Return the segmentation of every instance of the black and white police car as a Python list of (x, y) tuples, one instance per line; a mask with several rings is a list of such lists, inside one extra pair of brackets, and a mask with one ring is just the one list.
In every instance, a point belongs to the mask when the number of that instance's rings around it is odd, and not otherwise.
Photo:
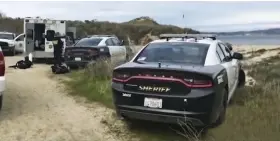
[(124, 63), (127, 59), (127, 52), (126, 48), (123, 43), (125, 42), (119, 40), (116, 36), (112, 35), (92, 35), (92, 36), (85, 38), (84, 38), (80, 40), (72, 46), (67, 47), (65, 48), (64, 57), (65, 64), (71, 68), (74, 67), (80, 66), (84, 66), (90, 62), (92, 61), (96, 61), (98, 59), (103, 57), (110, 58), (110, 62), (118, 64), (119, 63)]
[(132, 60), (115, 68), (113, 72), (112, 85), (113, 97), (113, 101), (116, 109), (117, 115), (125, 119), (136, 119), (172, 123), (176, 123), (180, 120), (185, 121), (189, 121), (195, 126), (206, 126), (210, 125), (214, 127), (221, 124), (225, 118), (227, 106), (237, 88), (244, 85), (245, 79), (244, 72), (241, 67), (240, 61), (243, 57), (241, 53), (233, 52), (224, 42), (215, 39), (214, 35), (190, 34), (165, 34), (161, 36), (163, 39), (150, 42), (137, 53)]

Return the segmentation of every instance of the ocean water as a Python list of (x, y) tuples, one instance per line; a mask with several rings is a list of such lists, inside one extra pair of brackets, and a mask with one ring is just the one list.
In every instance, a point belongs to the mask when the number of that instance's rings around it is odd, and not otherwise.
[(218, 36), (217, 39), (227, 42), (228, 42), (235, 45), (280, 45), (280, 35), (251, 35), (245, 36), (238, 35), (234, 36)]

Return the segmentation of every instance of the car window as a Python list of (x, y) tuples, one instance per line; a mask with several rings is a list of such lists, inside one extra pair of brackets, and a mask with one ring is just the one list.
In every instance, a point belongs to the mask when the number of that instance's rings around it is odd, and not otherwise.
[(230, 46), (232, 49), (232, 45), (228, 43), (223, 43), (223, 45), (224, 45), (227, 52), (232, 56), (233, 55), (233, 51), (231, 49), (230, 51)]
[(99, 44), (102, 40), (101, 38), (86, 38), (82, 39), (75, 44), (74, 46), (98, 46)]
[(14, 39), (14, 35), (12, 34), (0, 34), (0, 39), (6, 39), (13, 40)]
[(24, 35), (19, 36), (16, 40), (17, 41), (23, 41), (24, 39)]
[(33, 39), (33, 30), (31, 29), (27, 29), (27, 31), (26, 35), (28, 39)]
[(182, 64), (189, 64), (204, 65), (205, 60), (206, 56), (209, 46), (209, 44), (192, 43), (184, 42), (171, 42), (167, 43), (154, 43), (150, 44), (142, 50), (136, 58), (135, 60), (136, 62), (147, 63), (152, 62), (157, 63), (159, 62), (164, 63), (168, 63), (177, 64), (175, 63)]
[(224, 60), (225, 56), (220, 46), (217, 46), (216, 48), (216, 52), (222, 62)]
[(111, 40), (110, 38), (105, 41), (105, 42), (107, 46), (114, 46), (114, 44), (112, 40), (112, 38)]
[(231, 57), (231, 55), (229, 51), (225, 49), (227, 48), (228, 49), (226, 46), (221, 43), (219, 43), (219, 45), (224, 53), (225, 55), (226, 56)]
[(120, 43), (118, 39), (114, 38), (112, 38), (112, 40), (115, 46), (116, 44), (116, 46), (120, 45)]

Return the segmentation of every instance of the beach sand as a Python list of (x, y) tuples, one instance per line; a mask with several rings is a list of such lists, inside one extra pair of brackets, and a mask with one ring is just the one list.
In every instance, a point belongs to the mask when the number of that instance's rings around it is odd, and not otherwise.
[[(242, 62), (243, 65), (249, 66), (256, 63), (260, 62), (264, 59), (270, 58), (271, 57), (276, 56), (280, 54), (280, 45), (244, 45), (234, 46), (233, 44), (233, 49), (234, 51), (242, 53), (244, 57), (244, 59)], [(246, 86), (253, 86), (257, 83), (255, 79), (248, 75), (248, 70), (245, 69), (246, 79)], [(251, 69), (253, 69), (252, 67)]]
[(280, 44), (278, 45), (233, 45), (233, 46), (234, 51), (241, 52), (239, 53), (253, 52), (261, 49), (265, 49), (268, 50), (280, 48)]

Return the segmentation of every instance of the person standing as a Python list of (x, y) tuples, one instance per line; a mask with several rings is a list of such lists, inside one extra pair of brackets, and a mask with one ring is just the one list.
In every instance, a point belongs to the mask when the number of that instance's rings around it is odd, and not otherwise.
[(61, 37), (59, 37), (58, 33), (56, 33), (56, 37), (55, 35), (53, 42), (54, 50), (53, 54), (54, 52), (54, 66), (61, 66), (62, 64), (62, 55), (64, 42), (61, 40)]

